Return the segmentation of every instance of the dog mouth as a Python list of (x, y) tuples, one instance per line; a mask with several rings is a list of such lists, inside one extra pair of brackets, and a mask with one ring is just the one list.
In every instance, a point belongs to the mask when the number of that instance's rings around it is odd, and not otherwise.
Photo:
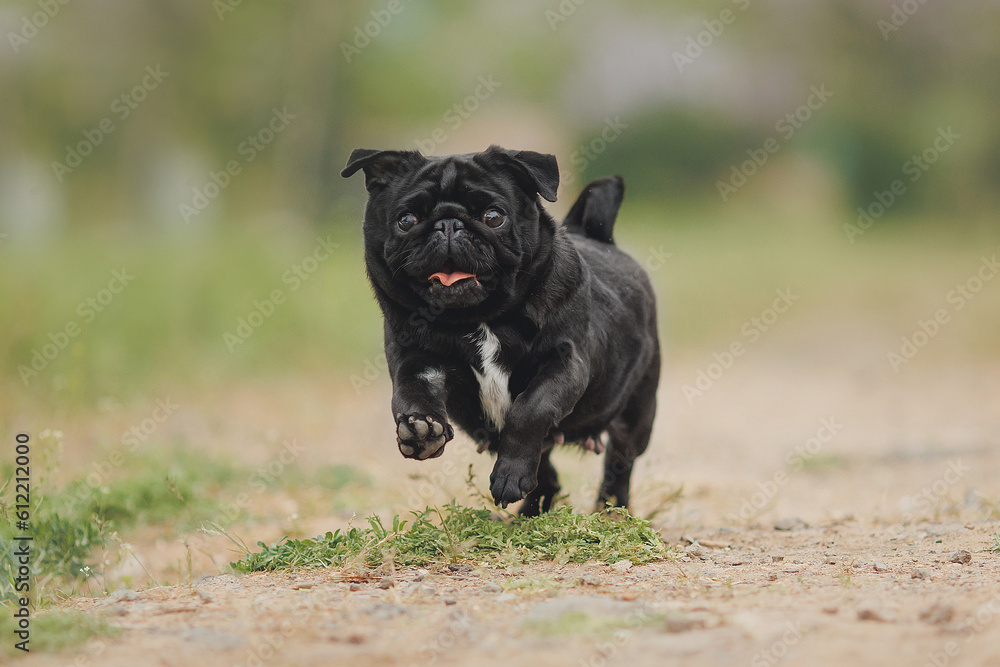
[(428, 276), (427, 280), (432, 283), (436, 281), (440, 282), (444, 287), (449, 287), (459, 282), (471, 279), (478, 284), (478, 280), (475, 274), (456, 269), (452, 261), (448, 260), (440, 271), (435, 272)]

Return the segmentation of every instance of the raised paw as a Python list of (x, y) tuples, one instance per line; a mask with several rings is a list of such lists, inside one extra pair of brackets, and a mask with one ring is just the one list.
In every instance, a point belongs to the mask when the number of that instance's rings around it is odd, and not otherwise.
[(413, 414), (408, 415), (396, 414), (397, 428), (397, 441), (400, 452), (407, 458), (422, 460), (439, 457), (443, 452), (445, 444), (454, 437), (454, 431), (450, 424), (432, 416)]
[(538, 466), (536, 462), (498, 458), (490, 478), (491, 484), (491, 492), (495, 503), (505, 508), (510, 503), (516, 502), (526, 497), (538, 485), (537, 478)]

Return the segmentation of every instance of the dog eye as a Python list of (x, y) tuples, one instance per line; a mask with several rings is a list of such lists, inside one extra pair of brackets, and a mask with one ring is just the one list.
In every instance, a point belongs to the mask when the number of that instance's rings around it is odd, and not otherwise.
[(412, 228), (417, 222), (416, 216), (411, 213), (406, 213), (401, 216), (397, 222), (397, 224), (400, 230), (405, 232)]
[(496, 228), (502, 225), (506, 221), (506, 217), (500, 212), (495, 209), (488, 209), (483, 214), (482, 221), (492, 228)]

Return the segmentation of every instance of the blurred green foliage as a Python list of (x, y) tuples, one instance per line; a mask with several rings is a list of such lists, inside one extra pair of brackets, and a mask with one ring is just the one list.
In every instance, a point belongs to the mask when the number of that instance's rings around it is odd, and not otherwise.
[[(845, 210), (865, 205), (898, 178), (905, 162), (928, 147), (938, 127), (953, 127), (962, 137), (946, 164), (900, 201), (898, 211), (994, 213), (1000, 200), (1000, 126), (995, 122), (1000, 96), (1000, 27), (994, 9), (975, 2), (917, 3), (912, 17), (884, 0), (790, 4), (773, 0), (583, 3), (518, 0), (502, 3), (393, 0), (341, 3), (306, 0), (294, 3), (152, 1), (112, 7), (99, 4), (62, 5), (37, 28), (37, 1), (21, 0), (0, 3), (0, 23), (9, 43), (0, 59), (5, 121), (0, 126), (0, 174), (4, 179), (0, 226), (25, 235), (22, 225), (61, 228), (83, 225), (143, 231), (158, 225), (184, 225), (179, 207), (197, 200), (233, 160), (240, 169), (220, 190), (188, 225), (211, 225), (220, 220), (262, 220), (271, 228), (324, 223), (360, 202), (360, 188), (337, 175), (351, 149), (360, 145), (413, 148), (439, 128), (448, 137), (435, 152), (460, 152), (498, 142), (556, 152), (565, 170), (573, 168), (575, 148), (590, 145), (610, 117), (628, 124), (621, 137), (584, 162), (583, 178), (614, 171), (626, 175), (634, 196), (663, 204), (679, 199), (717, 198), (716, 186), (805, 101), (812, 86), (824, 85), (834, 94), (793, 136), (781, 139), (774, 163), (795, 156), (818, 163)], [(261, 150), (239, 150), (266, 128), (276, 108), (295, 117)], [(52, 167), (93, 138), (79, 166), (58, 174)], [(481, 77), (493, 77), (501, 87), (469, 107)], [(765, 178), (757, 178), (747, 189), (777, 197)], [(163, 72), (162, 80), (148, 78), (149, 67)]]

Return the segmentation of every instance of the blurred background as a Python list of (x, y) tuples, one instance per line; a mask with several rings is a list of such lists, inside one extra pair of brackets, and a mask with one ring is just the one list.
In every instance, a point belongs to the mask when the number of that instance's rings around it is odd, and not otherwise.
[[(659, 294), (666, 359), (656, 440), (637, 475), (639, 509), (650, 511), (685, 485), (672, 521), (743, 521), (788, 507), (813, 518), (837, 511), (911, 512), (920, 487), (940, 474), (942, 452), (967, 451), (986, 458), (934, 511), (964, 511), (997, 490), (987, 474), (997, 448), (1000, 280), (990, 284), (1000, 235), (1000, 1), (849, 0), (804, 3), (787, 0), (463, 2), (395, 0), (274, 3), (182, 0), (134, 2), (0, 1), (0, 438), (31, 432), (52, 516), (77, 518), (79, 529), (53, 528), (53, 541), (101, 541), (128, 529), (135, 547), (103, 560), (86, 548), (52, 562), (79, 583), (116, 564), (128, 577), (180, 577), (188, 537), (207, 521), (236, 527), (252, 541), (321, 532), (371, 510), (392, 513), (463, 494), (466, 464), (488, 477), (491, 461), (457, 454), (420, 467), (396, 459), (381, 346), (381, 318), (364, 276), (360, 239), (365, 192), (361, 180), (338, 175), (353, 147), (401, 148), (439, 154), (479, 151), (494, 143), (556, 154), (564, 178), (553, 214), (562, 215), (587, 179), (617, 172), (629, 187), (615, 237), (650, 270)], [(849, 426), (815, 458), (809, 476), (841, 471), (863, 485), (825, 494), (815, 477), (802, 477), (747, 517), (732, 490), (749, 495), (832, 414)], [(600, 463), (566, 453), (569, 501), (590, 507)], [(223, 565), (226, 552), (204, 546), (204, 563)]]

